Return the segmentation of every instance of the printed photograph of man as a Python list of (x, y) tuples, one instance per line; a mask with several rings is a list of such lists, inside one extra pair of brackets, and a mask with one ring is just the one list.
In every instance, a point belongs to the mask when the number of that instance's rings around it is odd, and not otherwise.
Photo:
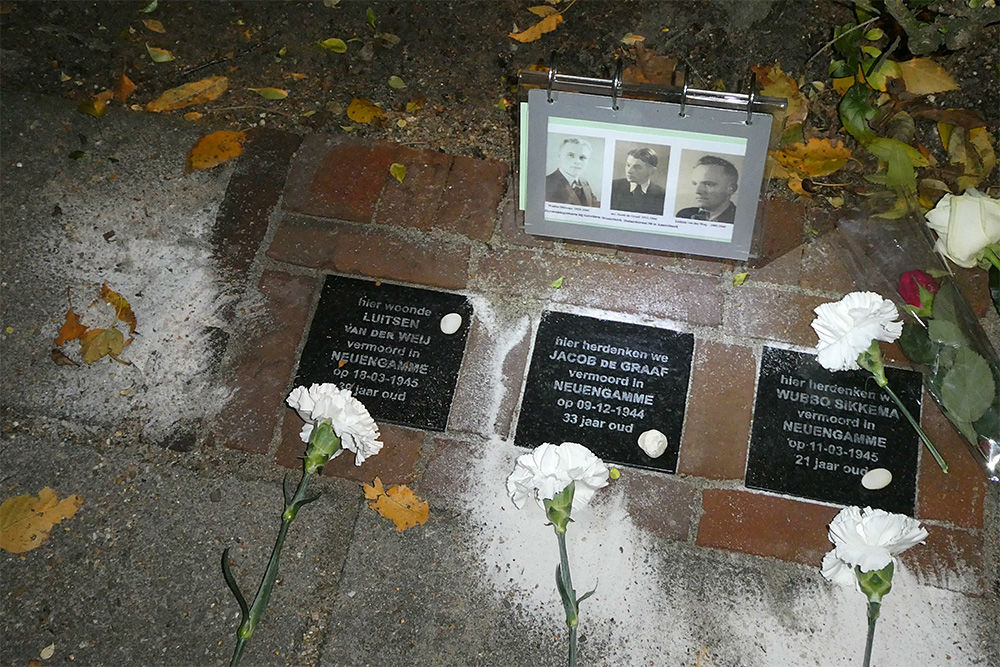
[(736, 207), (732, 199), (738, 188), (738, 171), (736, 166), (729, 160), (713, 155), (705, 155), (698, 159), (691, 171), (690, 180), (690, 188), (697, 206), (683, 208), (677, 212), (676, 217), (697, 220), (707, 220), (734, 223)]
[[(615, 210), (628, 211), (659, 215), (663, 215), (665, 194), (665, 188), (653, 181), (661, 179), (660, 158), (653, 148), (646, 146), (632, 148), (627, 152), (624, 162), (624, 178), (618, 178), (612, 181), (610, 207)], [(669, 149), (665, 147), (659, 147), (665, 158)]]
[[(546, 201), (590, 207), (600, 207), (599, 199), (586, 175), (593, 151), (591, 140), (579, 137), (567, 137), (558, 142), (556, 168), (546, 176)], [(550, 149), (549, 156), (553, 155)]]

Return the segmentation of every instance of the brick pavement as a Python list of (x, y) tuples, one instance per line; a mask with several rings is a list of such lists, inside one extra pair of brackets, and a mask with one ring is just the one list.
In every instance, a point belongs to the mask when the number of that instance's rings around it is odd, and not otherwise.
[[(770, 231), (763, 248), (772, 255), (747, 267), (728, 261), (555, 241), (522, 233), (508, 165), (389, 144), (310, 136), (303, 141), (278, 133), (261, 133), (243, 158), (220, 212), (220, 226), (239, 231), (239, 246), (228, 251), (234, 268), (246, 272), (254, 259), (263, 265), (258, 281), (271, 325), (243, 343), (232, 361), (240, 389), (213, 429), (224, 445), (265, 455), (290, 468), (299, 467), (298, 418), (283, 406), (324, 274), (331, 273), (390, 281), (476, 295), (536, 321), (543, 309), (577, 306), (668, 320), (695, 334), (695, 350), (677, 475), (631, 470), (624, 477), (634, 520), (662, 536), (706, 548), (732, 550), (816, 566), (829, 545), (824, 528), (838, 508), (747, 489), (743, 484), (760, 346), (766, 342), (805, 347), (813, 345), (812, 308), (855, 287), (838, 256), (836, 231), (797, 245), (803, 218), (814, 214), (797, 203), (769, 202), (761, 210)], [(477, 365), (488, 364), (495, 352), (495, 332), (472, 326), (448, 430), (441, 434), (394, 426), (383, 427), (384, 453), (356, 469), (344, 456), (326, 468), (327, 475), (410, 483), (426, 491), (444, 487), (461, 471), (463, 454), (483, 438), (510, 436), (525, 374), (531, 333), (524, 333), (502, 360), (503, 400), (496, 414), (477, 413)], [(928, 575), (982, 570), (983, 475), (961, 440), (925, 394), (922, 422), (953, 468), (947, 479), (925, 455), (919, 470), (916, 516), (934, 527), (926, 546), (903, 555), (909, 566)], [(989, 299), (962, 275), (972, 307), (982, 314)], [(408, 166), (403, 184), (387, 174), (392, 161)], [(732, 285), (734, 271), (750, 270), (750, 279), (741, 288)], [(831, 229), (830, 219), (807, 220), (813, 229)], [(552, 279), (565, 276), (563, 289), (551, 289)]]

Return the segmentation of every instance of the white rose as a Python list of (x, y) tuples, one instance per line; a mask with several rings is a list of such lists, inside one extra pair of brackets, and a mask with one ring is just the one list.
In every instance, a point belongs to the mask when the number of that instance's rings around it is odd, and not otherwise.
[(934, 208), (926, 214), (927, 225), (936, 232), (938, 239), (935, 245), (936, 250), (959, 266), (970, 268), (976, 265), (984, 249), (988, 246), (1000, 242), (1000, 200), (991, 198), (971, 188), (959, 196), (945, 194)]

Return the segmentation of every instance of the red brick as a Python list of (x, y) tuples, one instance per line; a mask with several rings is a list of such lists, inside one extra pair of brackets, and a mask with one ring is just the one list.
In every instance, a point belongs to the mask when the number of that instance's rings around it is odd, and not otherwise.
[[(361, 466), (356, 466), (354, 453), (345, 450), (324, 467), (323, 472), (325, 476), (337, 477), (370, 483), (377, 477), (385, 484), (411, 484), (416, 462), (420, 455), (424, 437), (424, 432), (386, 424), (379, 424), (380, 439), (385, 444), (378, 454), (365, 460)], [(285, 409), (283, 416), (281, 438), (275, 459), (280, 466), (301, 470), (301, 459), (307, 450), (299, 435), (304, 422), (292, 409)]]
[[(530, 328), (525, 324), (520, 325), (525, 330), (518, 332), (518, 323), (495, 323), (490, 328), (477, 319), (471, 329), (451, 411), (448, 427), (450, 431), (472, 432), (487, 438), (496, 435), (506, 439), (508, 435), (526, 366), (530, 341)], [(502, 389), (503, 393), (498, 405), (494, 405), (492, 393)]]
[(793, 286), (798, 286), (802, 273), (803, 246), (798, 246), (769, 262), (760, 268), (749, 268), (747, 280), (753, 283), (768, 283)]
[(988, 274), (980, 268), (967, 269), (953, 266), (956, 285), (976, 317), (981, 319), (992, 306), (992, 301), (989, 293), (988, 282)]
[(726, 332), (741, 338), (785, 342), (810, 347), (815, 346), (817, 338), (810, 325), (815, 316), (813, 308), (831, 299), (759, 287), (749, 284), (732, 289), (731, 298), (727, 301), (724, 319)]
[[(482, 288), (558, 303), (565, 303), (676, 320), (712, 326), (720, 323), (722, 299), (718, 279), (625, 264), (600, 261), (588, 258), (553, 255), (537, 251), (511, 250), (495, 252), (480, 261), (476, 271), (476, 281)], [(563, 286), (559, 289), (551, 287), (551, 282), (564, 276)]]
[(832, 547), (827, 536), (827, 526), (840, 510), (835, 508), (745, 491), (714, 489), (705, 489), (702, 498), (703, 514), (698, 528), (697, 545), (725, 549), (801, 563), (819, 568), (823, 557)]
[(453, 158), (442, 153), (401, 147), (394, 160), (406, 166), (406, 173), (402, 183), (387, 173), (386, 180), (376, 212), (376, 222), (428, 230), (439, 225), (437, 212)]
[(803, 239), (803, 222), (806, 211), (802, 204), (783, 200), (768, 200), (761, 203), (758, 209), (757, 224), (762, 226), (751, 250), (758, 255), (749, 261), (748, 265), (754, 269), (760, 269), (801, 244)]
[(696, 343), (690, 390), (685, 419), (684, 434), (680, 450), (678, 472), (710, 479), (743, 479), (745, 473), (750, 423), (753, 410), (756, 362), (751, 348), (701, 340)]
[(470, 246), (457, 241), (446, 241), (417, 232), (384, 227), (378, 228), (316, 220), (286, 218), (281, 224), (267, 252), (268, 256), (276, 260), (338, 273), (354, 274), (444, 288), (463, 288), (467, 285)]
[(506, 163), (489, 160), (478, 160), (457, 155), (452, 165), (437, 213), (437, 225), (443, 229), (450, 230), (476, 240), (487, 240), (492, 236), (499, 206), (507, 187), (508, 168)]
[(367, 142), (355, 139), (330, 139), (321, 135), (311, 135), (306, 138), (294, 160), (286, 183), (283, 206), (287, 210), (322, 217), (361, 222), (370, 221), (387, 177), (389, 166), (395, 160), (400, 148), (392, 144)]
[(735, 262), (731, 260), (716, 258), (707, 258), (655, 250), (620, 247), (617, 254), (620, 259), (640, 265), (658, 268), (666, 268), (688, 273), (703, 274), (713, 276), (718, 276), (733, 269)]
[(235, 395), (221, 412), (213, 426), (214, 439), (228, 447), (258, 453), (268, 452), (279, 416), (283, 410), (289, 383), (297, 363), (296, 352), (307, 325), (317, 284), (317, 279), (271, 271), (266, 271), (261, 278), (260, 289), (266, 299), (265, 314), (261, 319), (266, 325), (258, 335), (247, 341), (235, 366), (233, 378), (237, 384)]
[(516, 182), (509, 185), (506, 197), (501, 211), (499, 229), (499, 235), (509, 243), (520, 246), (531, 247), (552, 248), (555, 242), (549, 237), (538, 236), (525, 233), (524, 228), (524, 212), (519, 209), (518, 188)]
[(950, 473), (944, 474), (929, 452), (922, 444), (920, 471), (918, 479), (918, 518), (948, 521), (959, 526), (977, 528), (982, 526), (984, 501), (987, 490), (987, 483), (983, 465), (970, 449), (970, 445), (958, 433), (941, 411), (931, 396), (924, 391), (921, 425), (948, 465)]
[(246, 274), (261, 244), (269, 224), (271, 212), (278, 201), (285, 183), (289, 160), (301, 142), (301, 137), (292, 133), (257, 128), (250, 131), (242, 154), (238, 160), (217, 215), (212, 237), (216, 257), (226, 273), (233, 277), (241, 277)]
[[(802, 269), (799, 285), (803, 288), (845, 294), (860, 288), (855, 281), (853, 262), (846, 253), (846, 241), (843, 236), (839, 228), (803, 244)], [(894, 288), (889, 289), (883, 286), (874, 285), (861, 288), (881, 292), (885, 298), (892, 298), (895, 292)]]
[(981, 535), (963, 530), (930, 525), (923, 525), (929, 534), (924, 544), (916, 546), (901, 554), (900, 558), (906, 567), (915, 574), (922, 583), (950, 590), (981, 596), (985, 590), (987, 575), (984, 559), (984, 543)]
[[(621, 494), (627, 504), (627, 511), (636, 526), (663, 538), (687, 543), (699, 509), (699, 493), (693, 486), (674, 476), (631, 468), (624, 468), (619, 479), (611, 482), (611, 491), (617, 491), (617, 487), (624, 487)], [(603, 491), (596, 495), (593, 502), (597, 505), (614, 501), (616, 494)]]

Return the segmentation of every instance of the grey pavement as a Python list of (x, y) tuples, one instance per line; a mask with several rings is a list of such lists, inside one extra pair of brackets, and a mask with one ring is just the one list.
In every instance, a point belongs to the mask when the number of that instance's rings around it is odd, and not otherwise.
[[(0, 479), (3, 498), (48, 487), (85, 498), (77, 515), (56, 526), (46, 545), (22, 555), (0, 553), (0, 664), (11, 665), (227, 665), (240, 611), (221, 578), (220, 556), (230, 546), (234, 573), (248, 596), (256, 589), (279, 524), (283, 469), (261, 455), (204, 445), (188, 452), (165, 448), (211, 419), (231, 390), (224, 369), (225, 343), (254, 328), (256, 295), (247, 276), (225, 276), (212, 259), (211, 230), (232, 166), (184, 175), (184, 156), (205, 129), (171, 118), (114, 110), (101, 120), (83, 116), (63, 101), (5, 94), (2, 118), (2, 249), (0, 359)], [(358, 483), (328, 478), (315, 480), (322, 499), (304, 508), (290, 531), (274, 596), (243, 661), (248, 665), (560, 665), (565, 661), (562, 612), (551, 577), (556, 560), (554, 538), (536, 510), (518, 512), (495, 491), (518, 451), (506, 441), (448, 435), (425, 439), (426, 473), (454, 483), (426, 485), (433, 516), (426, 525), (402, 533), (366, 507)], [(597, 583), (597, 594), (582, 606), (581, 665), (859, 665), (864, 636), (864, 605), (857, 593), (832, 589), (813, 567), (671, 541), (632, 522), (619, 485), (572, 525), (570, 557), (580, 592)], [(972, 594), (903, 572), (885, 606), (876, 646), (876, 665), (999, 665), (996, 590)], [(132, 367), (105, 360), (90, 367), (55, 365), (48, 356), (71, 294), (74, 306), (86, 307), (103, 281), (133, 298), (140, 334), (125, 353)], [(997, 492), (993, 488), (984, 515), (997, 517)], [(994, 573), (969, 573), (975, 581), (997, 581)], [(995, 529), (987, 529), (988, 547), (995, 553)], [(44, 661), (39, 653), (53, 643), (55, 653)]]

